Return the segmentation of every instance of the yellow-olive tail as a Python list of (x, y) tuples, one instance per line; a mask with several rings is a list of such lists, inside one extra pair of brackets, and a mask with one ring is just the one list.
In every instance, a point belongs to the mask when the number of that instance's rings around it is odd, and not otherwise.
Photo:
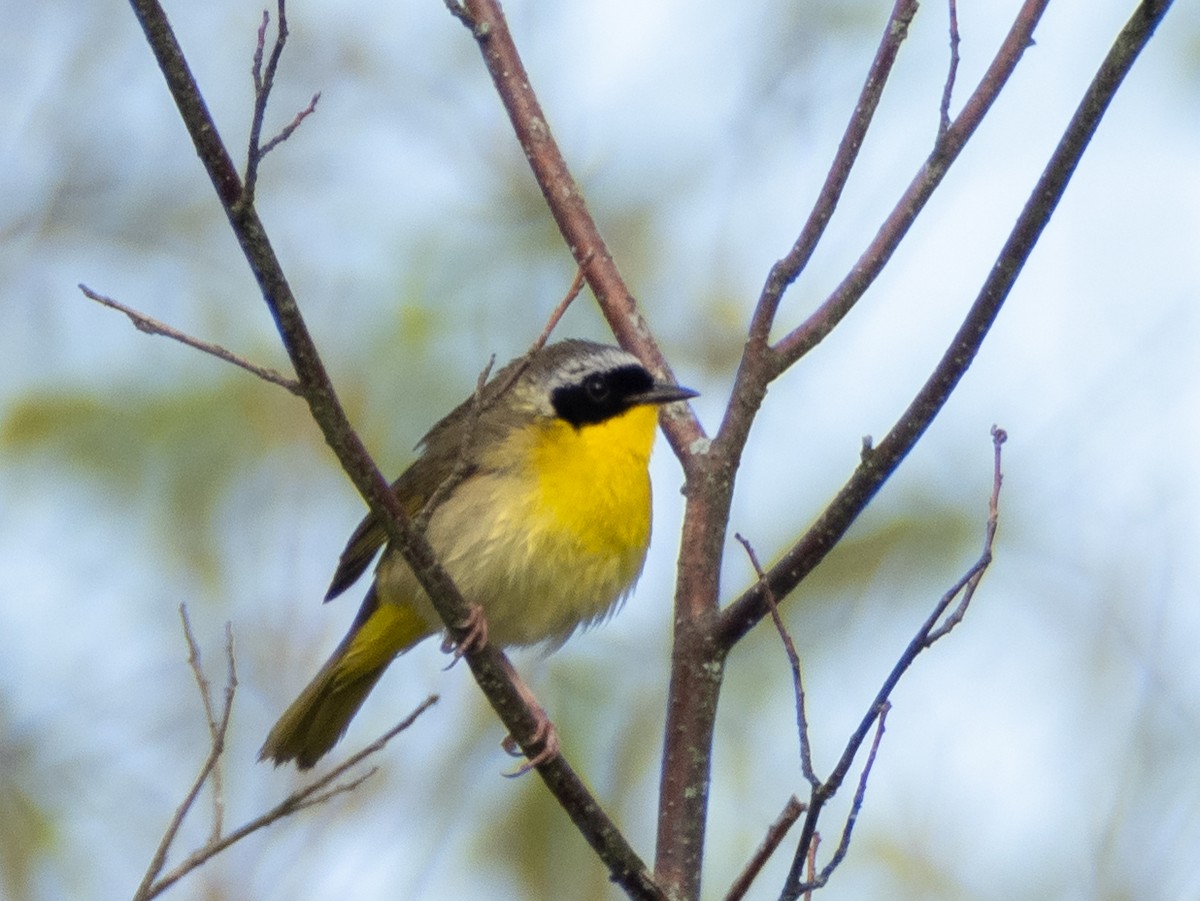
[(272, 760), (277, 766), (294, 760), (300, 769), (309, 769), (337, 743), (371, 690), (394, 658), (434, 631), (412, 607), (379, 603), (372, 586), (349, 632), (317, 674), (282, 715), (268, 735), (259, 753), (259, 760)]

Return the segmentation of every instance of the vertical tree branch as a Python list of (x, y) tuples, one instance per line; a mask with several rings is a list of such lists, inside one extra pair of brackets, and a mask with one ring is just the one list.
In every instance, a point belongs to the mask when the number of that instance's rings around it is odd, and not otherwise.
[(978, 89), (928, 161), (877, 237), (837, 291), (804, 325), (771, 348), (766, 340), (783, 292), (810, 257), (843, 186), (914, 10), (909, 4), (896, 3), (834, 166), (812, 215), (789, 255), (773, 268), (760, 297), (724, 421), (708, 452), (693, 459), (688, 467), (688, 499), (678, 571), (675, 631), (661, 793), (656, 872), (669, 889), (686, 898), (698, 897), (713, 727), (725, 655), (734, 642), (722, 634), (724, 618), (716, 614), (716, 587), (736, 473), (753, 421), (769, 383), (797, 358), (797, 334), (818, 340), (842, 318), (880, 270), (922, 206), (981, 121), (1018, 62), (1048, 0), (1027, 0)]
[(948, 0), (948, 27), (950, 55), (946, 80), (944, 84), (939, 114), (938, 141), (942, 141), (951, 124), (950, 111), (960, 58), (959, 46), (961, 42), (958, 24), (957, 7), (957, 0)]

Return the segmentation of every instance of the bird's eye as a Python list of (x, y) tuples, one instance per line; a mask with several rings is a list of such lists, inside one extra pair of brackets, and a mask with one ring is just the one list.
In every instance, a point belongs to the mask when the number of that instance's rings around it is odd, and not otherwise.
[(591, 401), (599, 403), (607, 400), (610, 394), (610, 387), (608, 382), (602, 375), (594, 374), (589, 376), (584, 380), (583, 387), (586, 394)]

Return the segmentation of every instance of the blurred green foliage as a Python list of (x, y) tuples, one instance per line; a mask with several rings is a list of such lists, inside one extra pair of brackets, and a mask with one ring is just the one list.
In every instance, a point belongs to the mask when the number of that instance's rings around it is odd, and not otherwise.
[(29, 785), (35, 770), (36, 746), (27, 737), (23, 739), (13, 732), (12, 725), (5, 716), (4, 687), (0, 684), (0, 821), (3, 825), (3, 838), (0, 842), (0, 887), (4, 896), (15, 901), (37, 897), (33, 890), (41, 867), (51, 859), (57, 849), (56, 813), (45, 806), (48, 800), (42, 792)]
[[(163, 522), (161, 551), (173, 555), (211, 581), (219, 571), (212, 517), (231, 480), (239, 476), (254, 455), (320, 437), (303, 403), (275, 386), (267, 387), (247, 376), (233, 376), (205, 385), (180, 385), (165, 393), (38, 392), (12, 401), (0, 425), (0, 448), (13, 458), (35, 459), (70, 481), (73, 471), (86, 476), (109, 492), (115, 504), (150, 505), (157, 520)], [(186, 542), (174, 538), (186, 534)]]

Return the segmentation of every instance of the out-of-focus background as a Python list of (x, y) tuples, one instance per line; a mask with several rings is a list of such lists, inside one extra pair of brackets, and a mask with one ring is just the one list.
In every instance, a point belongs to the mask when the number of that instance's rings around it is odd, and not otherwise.
[[(805, 663), (817, 768), (826, 773), (878, 684), (933, 601), (979, 553), (991, 475), (990, 425), (1009, 429), (997, 559), (963, 627), (920, 660), (899, 688), (850, 854), (825, 899), (1186, 899), (1200, 897), (1200, 522), (1200, 159), (1200, 16), (1185, 2), (1173, 10), (1119, 95), (983, 351), (944, 413), (845, 542), (784, 608)], [(240, 683), (225, 767), (226, 823), (252, 818), (298, 784), (294, 773), (254, 762), (263, 733), (347, 628), (360, 592), (323, 608), (319, 597), (362, 506), (295, 398), (83, 300), (78, 282), (269, 366), (287, 367), (269, 319), (128, 7), (47, 0), (0, 7), (0, 734), (0, 897), (19, 899), (128, 897), (208, 747), (180, 630), (178, 606), (187, 603), (211, 678), (221, 680), (224, 621), (234, 630)], [(263, 165), (260, 210), (352, 417), (382, 464), (398, 473), (424, 429), (469, 391), (490, 353), (504, 360), (524, 350), (572, 279), (573, 266), (544, 209), (469, 36), (436, 0), (371, 5), (297, 0), (267, 130), (279, 128), (320, 89), (319, 111)], [(750, 310), (769, 265), (790, 246), (823, 177), (891, 4), (877, 0), (805, 3), (513, 3), (507, 7), (536, 89), (617, 259), (710, 431), (717, 426)], [(806, 526), (855, 465), (862, 435), (882, 436), (930, 370), (969, 304), (1080, 95), (1133, 2), (1057, 0), (1006, 92), (887, 270), (846, 323), (770, 392), (741, 472), (733, 522), (770, 559)], [(505, 781), (500, 729), (462, 666), (450, 671), (432, 641), (395, 664), (350, 731), (343, 753), (365, 744), (433, 691), (443, 700), (376, 759), (381, 771), (360, 789), (248, 839), (172, 890), (171, 897), (279, 899), (612, 898), (602, 869), (533, 777)], [(681, 473), (664, 445), (654, 459), (656, 534), (643, 581), (618, 618), (550, 656), (527, 651), (516, 658), (558, 724), (567, 752), (646, 858), (652, 857)], [(760, 626), (731, 657), (718, 727), (705, 896), (719, 897), (792, 792), (801, 792), (788, 668), (776, 634)], [(856, 258), (931, 146), (948, 56), (945, 5), (923, 4), (847, 193), (818, 256), (785, 303), (781, 328), (800, 322)], [(259, 3), (170, 4), (179, 37), (227, 142), (244, 148), (251, 101), (250, 63)], [(984, 70), (1018, 3), (960, 4), (962, 55), (955, 109)], [(740, 548), (729, 542), (722, 595), (734, 597), (752, 578)], [(605, 336), (585, 294), (558, 333)], [(200, 799), (175, 857), (207, 836), (208, 800)], [(751, 897), (775, 897), (788, 853), (766, 870)], [(846, 798), (824, 824), (829, 851)]]

